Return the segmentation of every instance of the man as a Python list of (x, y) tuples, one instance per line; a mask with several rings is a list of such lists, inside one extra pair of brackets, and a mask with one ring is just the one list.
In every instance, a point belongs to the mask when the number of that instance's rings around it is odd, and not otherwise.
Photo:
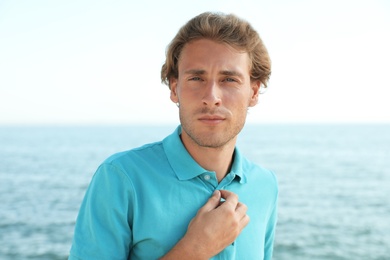
[(266, 86), (270, 73), (270, 61), (267, 51), (257, 33), (249, 24), (233, 15), (204, 13), (191, 20), (182, 27), (168, 48), (166, 61), (162, 68), (161, 78), (170, 87), (170, 99), (178, 105), (181, 124), (174, 133), (162, 141), (111, 156), (97, 170), (86, 193), (77, 220), (70, 259), (270, 259), (272, 255), (277, 212), (277, 183), (273, 173), (247, 160), (236, 147), (237, 136), (244, 125), (248, 108), (256, 105), (261, 85)]

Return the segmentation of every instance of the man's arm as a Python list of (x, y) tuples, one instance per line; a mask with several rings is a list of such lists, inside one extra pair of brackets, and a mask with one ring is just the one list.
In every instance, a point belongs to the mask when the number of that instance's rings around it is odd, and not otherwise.
[[(223, 190), (215, 191), (213, 195), (203, 207), (199, 210), (197, 214), (191, 222), (185, 235), (161, 260), (178, 259), (208, 259), (216, 255), (233, 242), (249, 222), (249, 217), (246, 213), (247, 209), (246, 205), (239, 202), (237, 195), (229, 191)], [(226, 200), (221, 204), (221, 198)]]
[(128, 207), (129, 202), (132, 198), (132, 192), (125, 192), (127, 186), (131, 186), (123, 173), (117, 168), (110, 164), (104, 163), (99, 167), (94, 175), (83, 200), (77, 219), (69, 260), (78, 259), (120, 259), (127, 258), (130, 249), (129, 246), (132, 241), (132, 232), (128, 224), (129, 214), (131, 215), (132, 209)]
[(277, 221), (277, 206), (278, 200), (276, 196), (276, 202), (275, 200), (274, 206), (271, 212), (267, 225), (265, 240), (264, 251), (264, 260), (268, 260), (272, 259), (274, 245), (275, 233)]

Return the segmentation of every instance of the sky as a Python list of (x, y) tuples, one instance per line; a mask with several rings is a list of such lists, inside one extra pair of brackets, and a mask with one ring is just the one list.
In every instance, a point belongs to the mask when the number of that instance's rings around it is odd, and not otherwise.
[(165, 58), (166, 47), (182, 25), (198, 14), (207, 11), (215, 11), (235, 14), (251, 23), (261, 36), (270, 54), (272, 62), (272, 73), (267, 91), (260, 96), (259, 104), (249, 110), (247, 121), (251, 123), (390, 123), (390, 1), (384, 0), (254, 0), (142, 1), (119, 0), (113, 1), (95, 1), (78, 0), (56, 1), (0, 0), (0, 125), (78, 125), (165, 124), (178, 123), (178, 108), (169, 100), (169, 88), (160, 82), (160, 70)]

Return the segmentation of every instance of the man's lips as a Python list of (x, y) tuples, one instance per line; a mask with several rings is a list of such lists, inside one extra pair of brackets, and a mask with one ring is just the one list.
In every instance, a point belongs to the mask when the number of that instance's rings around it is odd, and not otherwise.
[(217, 124), (225, 120), (225, 117), (217, 115), (211, 115), (207, 116), (202, 116), (198, 118), (198, 120), (204, 123), (209, 124)]

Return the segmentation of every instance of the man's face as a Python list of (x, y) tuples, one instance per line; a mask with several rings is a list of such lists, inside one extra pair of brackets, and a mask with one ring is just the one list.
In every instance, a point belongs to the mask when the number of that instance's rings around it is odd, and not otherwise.
[(171, 100), (179, 105), (179, 113), (182, 126), (182, 139), (185, 144), (191, 143), (203, 147), (220, 148), (229, 143), (236, 141), (237, 134), (241, 131), (245, 123), (248, 107), (256, 105), (258, 98), (260, 82), (250, 82), (250, 65), (248, 53), (239, 52), (230, 46), (205, 39), (199, 39), (186, 44), (181, 53), (178, 64), (178, 78), (170, 79), (171, 93)]

